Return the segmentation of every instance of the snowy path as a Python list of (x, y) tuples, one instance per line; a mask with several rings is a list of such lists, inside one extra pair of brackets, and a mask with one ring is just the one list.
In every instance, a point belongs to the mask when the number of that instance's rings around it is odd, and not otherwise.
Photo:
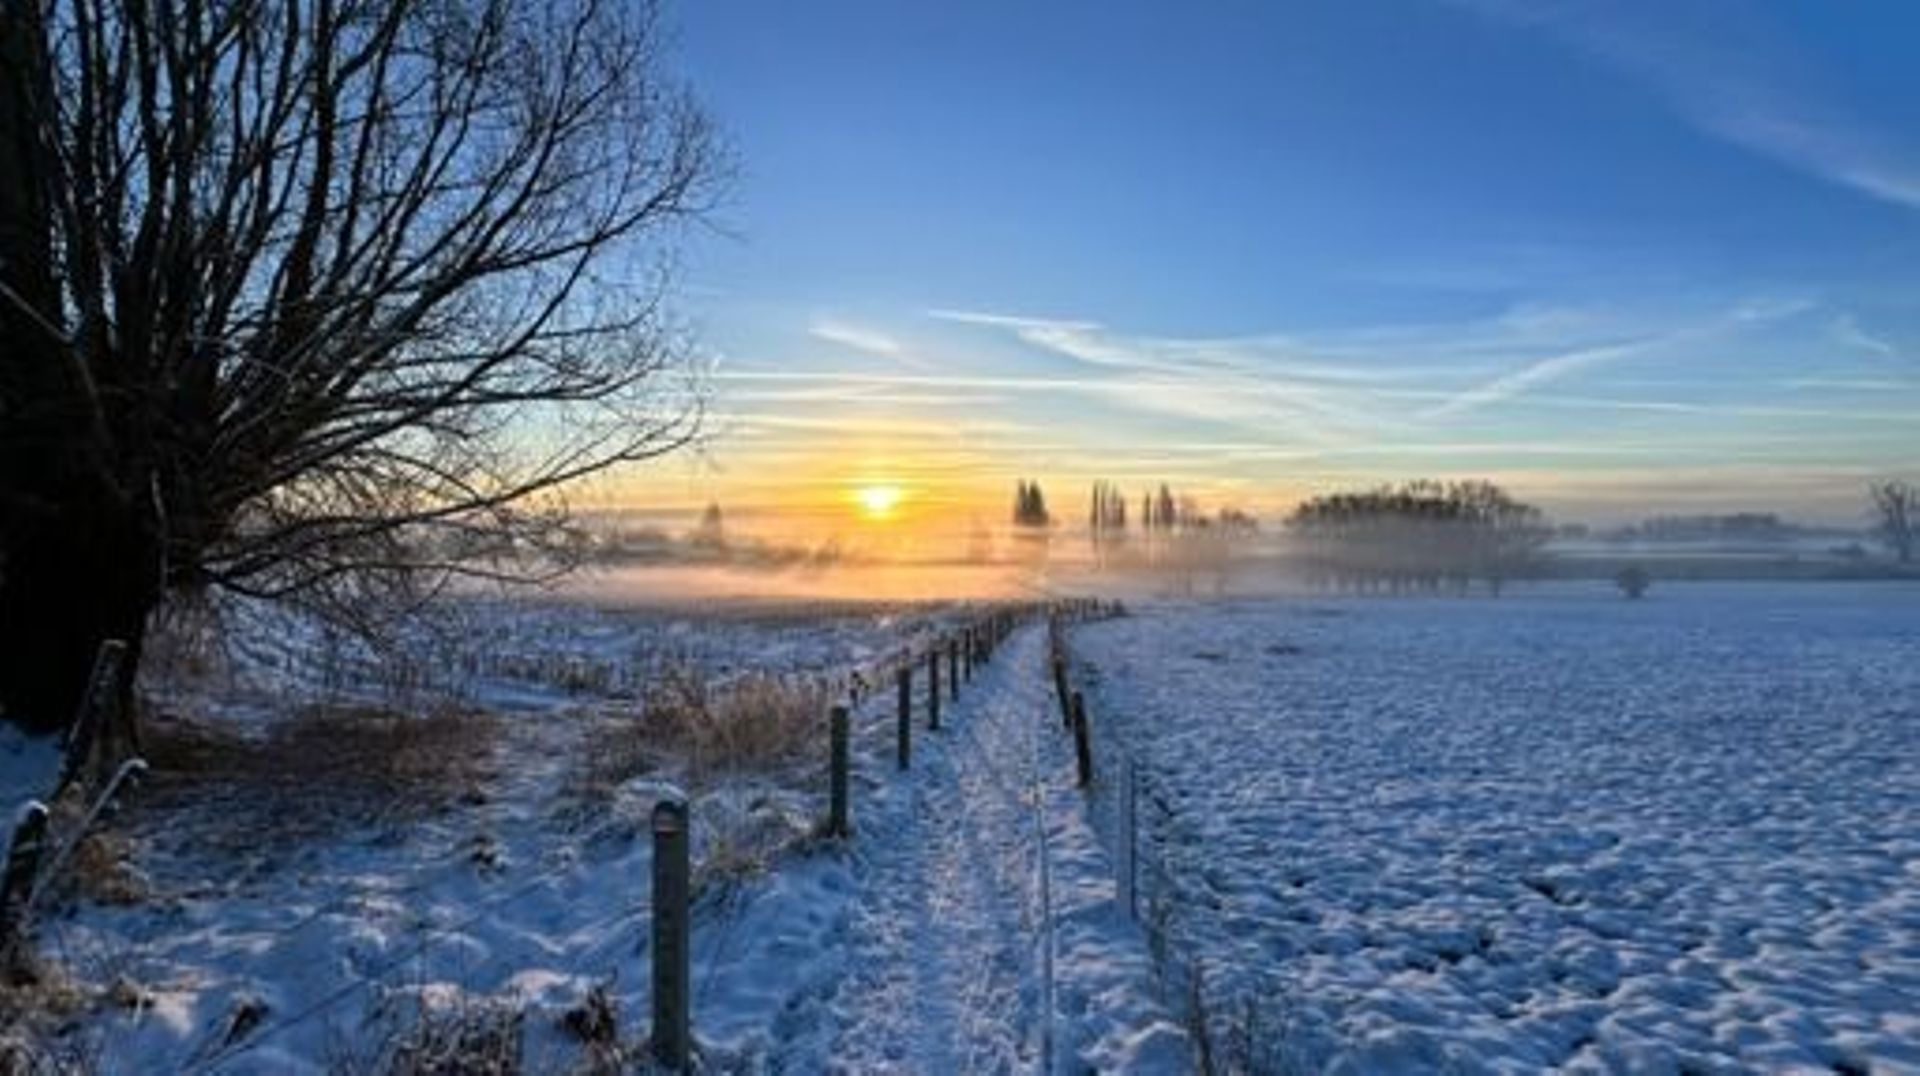
[[(1162, 1068), (1185, 1053), (1184, 1041), (1152, 1003), (1143, 942), (1113, 914), (1111, 885), (1078, 796), (1041, 674), (1043, 633), (1033, 627), (1017, 633), (946, 711), (941, 732), (930, 733), (917, 709), (913, 773), (880, 777), (858, 799), (850, 857), (858, 889), (840, 929), (824, 940), (838, 958), (822, 961), (820, 979), (788, 1008), (774, 1029), (773, 1071), (971, 1073), (1040, 1070), (1049, 1038), (1062, 1059), (1075, 1056), (1106, 1069)], [(1061, 1014), (1050, 1022), (1045, 971), (1050, 922), (1057, 933), (1055, 1004)], [(893, 736), (892, 697), (864, 715), (869, 736)], [(1039, 860), (1043, 826), (1052, 874), (1052, 917), (1043, 908)], [(892, 765), (890, 750), (865, 752), (868, 763)]]

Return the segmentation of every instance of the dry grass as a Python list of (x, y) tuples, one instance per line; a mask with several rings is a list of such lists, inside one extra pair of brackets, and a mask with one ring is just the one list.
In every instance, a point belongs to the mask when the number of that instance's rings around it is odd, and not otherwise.
[(113, 831), (97, 831), (89, 834), (78, 843), (60, 878), (55, 879), (53, 892), (57, 895), (72, 894), (98, 904), (126, 906), (141, 903), (148, 895), (148, 881), (131, 862), (132, 843), (124, 834)]
[(820, 740), (829, 703), (827, 688), (819, 681), (752, 674), (715, 689), (698, 669), (684, 665), (671, 667), (655, 678), (642, 700), (641, 730), (651, 741), (665, 746), (684, 758), (693, 774), (766, 770), (791, 762)]
[(584, 1055), (578, 1071), (591, 1076), (609, 1076), (629, 1069), (630, 1049), (620, 1038), (618, 1016), (608, 983), (600, 983), (592, 987), (580, 1004), (567, 1010), (561, 1017), (560, 1027), (580, 1044)]
[(90, 1042), (62, 1034), (68, 1025), (92, 1003), (90, 997), (59, 967), (36, 961), (29, 967), (12, 969), (0, 979), (0, 1074), (59, 1074), (95, 1071), (95, 1059)]
[(575, 790), (595, 797), (609, 794), (630, 779), (673, 764), (684, 769), (685, 779), (698, 786), (719, 775), (773, 771), (818, 752), (824, 736), (830, 695), (824, 684), (810, 679), (750, 675), (716, 687), (700, 669), (687, 663), (665, 667), (648, 685), (637, 717), (611, 717), (596, 723), (583, 740), (583, 754), (574, 779)]
[(462, 993), (436, 1000), (415, 993), (386, 999), (373, 1023), (338, 1038), (326, 1054), (326, 1070), (344, 1076), (511, 1076), (523, 1071), (526, 1011), (518, 1000), (475, 997)]
[(213, 823), (196, 838), (243, 848), (329, 837), (346, 828), (364, 826), (399, 827), (462, 802), (477, 802), (495, 766), (494, 746), (500, 732), (498, 718), (449, 708), (418, 716), (364, 707), (314, 708), (272, 726), (263, 736), (248, 736), (234, 730), (170, 720), (154, 721), (147, 734), (150, 787), (132, 797), (135, 812), (147, 819), (178, 817), (174, 811), (219, 803), (217, 815), (195, 811), (195, 828)]
[(516, 1005), (464, 1004), (443, 1010), (425, 1009), (418, 1023), (399, 1041), (380, 1071), (391, 1076), (510, 1076), (520, 1071), (524, 1026), (524, 1011)]

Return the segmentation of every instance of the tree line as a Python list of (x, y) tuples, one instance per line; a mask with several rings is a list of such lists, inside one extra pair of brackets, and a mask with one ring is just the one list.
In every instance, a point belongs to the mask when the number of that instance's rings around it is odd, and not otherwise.
[(1541, 510), (1517, 500), (1494, 483), (1483, 481), (1442, 482), (1422, 480), (1360, 492), (1319, 495), (1299, 504), (1287, 520), (1310, 580), (1337, 589), (1407, 592), (1466, 591), (1478, 580), (1497, 595), (1509, 581), (1529, 575), (1552, 533)]

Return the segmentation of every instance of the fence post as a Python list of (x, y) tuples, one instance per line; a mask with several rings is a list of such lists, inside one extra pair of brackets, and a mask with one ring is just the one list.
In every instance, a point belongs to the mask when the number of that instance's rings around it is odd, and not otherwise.
[(901, 667), (897, 674), (898, 713), (897, 724), (897, 760), (899, 769), (904, 770), (910, 768), (911, 758), (911, 665)]
[(928, 653), (928, 666), (929, 688), (928, 698), (929, 710), (929, 729), (939, 730), (941, 694), (940, 677), (940, 654), (937, 647)]
[(47, 842), (48, 811), (44, 805), (34, 801), (22, 810), (12, 835), (3, 874), (0, 878), (0, 974), (11, 975), (24, 940), (27, 905)]
[(957, 702), (959, 698), (961, 682), (960, 654), (959, 643), (957, 637), (950, 637), (948, 643), (949, 688), (951, 700)]
[(845, 706), (833, 706), (830, 712), (831, 764), (830, 783), (830, 807), (828, 829), (829, 836), (841, 838), (849, 837), (851, 832), (848, 814), (848, 796), (850, 749), (849, 712)]
[[(116, 639), (102, 641), (98, 649), (78, 714), (69, 732), (65, 746), (65, 757), (59, 784), (61, 789), (82, 776), (99, 752), (103, 768), (110, 768), (118, 762), (107, 753), (117, 746), (110, 741), (119, 730), (116, 715), (121, 668), (127, 652), (126, 642)], [(99, 767), (85, 774), (90, 780), (99, 778)]]
[(1137, 920), (1137, 812), (1137, 793), (1134, 763), (1130, 755), (1122, 751), (1117, 764), (1116, 828), (1118, 849), (1117, 876), (1117, 903), (1129, 921)]
[(1072, 726), (1075, 742), (1079, 786), (1084, 788), (1091, 784), (1093, 776), (1088, 720), (1082, 694), (1075, 690), (1071, 695)]
[(1071, 728), (1073, 722), (1071, 699), (1068, 686), (1065, 662), (1057, 653), (1051, 660), (1052, 676), (1062, 715), (1063, 727)]
[(652, 874), (652, 1024), (651, 1053), (656, 1062), (671, 1071), (684, 1072), (690, 1069), (691, 1038), (690, 1031), (690, 846), (687, 805), (683, 800), (663, 799), (654, 808), (651, 821), (654, 842)]

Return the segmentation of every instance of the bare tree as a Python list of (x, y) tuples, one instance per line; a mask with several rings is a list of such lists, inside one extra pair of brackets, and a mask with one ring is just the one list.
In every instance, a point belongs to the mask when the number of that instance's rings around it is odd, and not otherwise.
[(65, 723), (98, 639), (122, 636), (138, 648), (147, 616), (169, 589), (218, 585), (258, 595), (351, 599), (370, 584), (454, 571), (511, 574), (553, 567), (564, 548), (565, 484), (615, 464), (655, 457), (688, 443), (701, 418), (696, 369), (664, 311), (672, 240), (711, 203), (722, 163), (706, 118), (663, 68), (657, 4), (643, 0), (0, 0), (0, 454), (0, 694), (11, 720), (45, 730)]
[(1872, 484), (1869, 489), (1875, 523), (1875, 531), (1902, 565), (1912, 563), (1916, 539), (1916, 528), (1920, 528), (1920, 488), (1897, 479)]

